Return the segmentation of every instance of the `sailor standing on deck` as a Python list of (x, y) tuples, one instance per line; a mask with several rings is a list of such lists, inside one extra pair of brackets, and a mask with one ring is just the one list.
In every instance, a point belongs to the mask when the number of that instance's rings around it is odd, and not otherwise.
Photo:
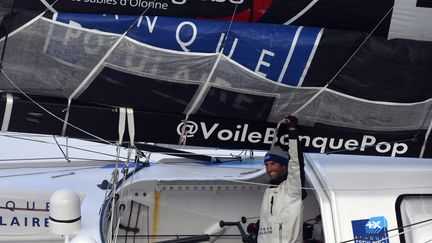
[(258, 236), (258, 243), (276, 243), (280, 242), (287, 243), (298, 243), (302, 242), (302, 226), (303, 222), (302, 217), (302, 198), (303, 158), (298, 141), (297, 126), (297, 118), (291, 116), (287, 116), (287, 123), (289, 138), (289, 144), (288, 153), (276, 145), (265, 155), (264, 160), (267, 173), (271, 179), (270, 185), (264, 193), (261, 209)]

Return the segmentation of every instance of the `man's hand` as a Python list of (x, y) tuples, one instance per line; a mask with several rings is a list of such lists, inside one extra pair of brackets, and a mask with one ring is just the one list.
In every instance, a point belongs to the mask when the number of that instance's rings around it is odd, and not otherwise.
[(298, 120), (295, 116), (290, 115), (286, 117), (286, 122), (288, 130), (296, 130), (297, 126)]

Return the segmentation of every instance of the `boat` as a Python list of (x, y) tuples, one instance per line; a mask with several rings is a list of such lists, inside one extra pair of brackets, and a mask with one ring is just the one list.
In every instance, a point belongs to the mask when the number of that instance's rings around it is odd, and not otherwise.
[[(76, 241), (76, 242), (247, 242), (248, 233), (243, 235), (249, 223), (255, 223), (258, 218), (262, 195), (267, 186), (267, 180), (260, 152), (251, 157), (250, 152), (241, 154), (242, 161), (219, 163), (179, 158), (155, 153), (148, 162), (128, 165), (129, 175), (118, 188), (115, 213), (110, 213), (112, 198), (108, 196), (112, 186), (111, 179), (116, 155), (108, 151), (116, 149), (109, 146), (76, 140), (69, 141), (69, 161), (64, 157), (58, 146), (65, 147), (64, 138), (55, 139), (47, 136), (30, 136), (21, 134), (1, 138), (2, 147), (12, 148), (18, 145), (35, 149), (22, 150), (19, 157), (9, 159), (2, 164), (1, 211), (0, 222), (1, 242), (65, 242), (65, 236), (53, 234), (49, 228), (51, 198), (53, 194), (67, 190), (75, 191), (82, 200), (81, 205), (80, 229), (70, 234), (71, 239), (91, 239), (95, 241)], [(305, 158), (308, 197), (304, 201), (305, 236), (311, 239), (313, 226), (318, 215), (322, 218), (322, 232), (326, 242), (354, 242), (359, 240), (389, 242), (427, 242), (431, 236), (431, 215), (430, 203), (432, 189), (429, 178), (432, 170), (431, 159), (401, 158), (370, 156), (306, 153)], [(195, 153), (227, 155), (225, 151), (194, 149)], [(1, 155), (10, 154), (2, 150)]]
[[(300, 139), (305, 149), (308, 196), (305, 202), (305, 230), (316, 225), (321, 214), (325, 242), (361, 241), (412, 242), (431, 236), (409, 227), (423, 220), (416, 212), (383, 210), (371, 205), (366, 208), (349, 200), (350, 192), (379, 205), (391, 206), (395, 202), (411, 205), (411, 201), (422, 201), (430, 192), (428, 182), (421, 176), (404, 187), (398, 179), (401, 174), (411, 179), (417, 172), (427, 176), (432, 152), (430, 133), (432, 129), (430, 67), (432, 60), (430, 6), (421, 0), (414, 8), (408, 0), (387, 1), (366, 15), (353, 15), (352, 9), (359, 5), (351, 1), (335, 12), (341, 15), (322, 14), (319, 10), (328, 8), (325, 2), (307, 1), (297, 6), (289, 16), (279, 16), (280, 4), (295, 4), (291, 1), (216, 1), (202, 1), (206, 15), (194, 8), (192, 1), (90, 1), (14, 1), (0, 3), (1, 14), (0, 115), (2, 138), (38, 136), (48, 139), (60, 155), (32, 163), (5, 163), (2, 178), (8, 182), (2, 189), (3, 199), (0, 225), (5, 227), (0, 240), (7, 242), (62, 242), (88, 236), (97, 242), (237, 242), (249, 240), (245, 227), (257, 220), (262, 194), (267, 186), (261, 155), (273, 145), (286, 143), (287, 137), (283, 124), (287, 114), (299, 117)], [(80, 231), (77, 223), (71, 226), (71, 232), (48, 233), (52, 195), (74, 195), (81, 204)], [(70, 155), (71, 150), (89, 146), (94, 142), (103, 143), (111, 150), (100, 157), (81, 160)], [(394, 190), (382, 186), (373, 175), (375, 170), (383, 174)], [(385, 203), (370, 190), (387, 189)], [(359, 205), (359, 213), (349, 213), (353, 205)], [(366, 239), (370, 234), (367, 224), (378, 238)], [(83, 145), (72, 146), (73, 139), (79, 139)], [(401, 237), (390, 236), (397, 229)], [(370, 178), (370, 185), (360, 179)], [(7, 150), (6, 159), (14, 152)], [(415, 220), (405, 216), (416, 214)], [(33, 145), (17, 146), (30, 149)], [(403, 28), (409, 24), (417, 28)]]
[[(1, 137), (2, 147), (10, 148), (23, 147), (33, 148), (21, 152), (18, 157), (6, 159), (2, 165), (2, 187), (0, 223), (1, 227), (0, 242), (64, 242), (65, 235), (57, 235), (50, 232), (49, 221), (52, 217), (49, 212), (52, 202), (51, 198), (54, 193), (67, 189), (76, 192), (82, 201), (80, 206), (81, 216), (79, 232), (70, 233), (71, 239), (82, 236), (90, 237), (98, 242), (110, 242), (108, 228), (113, 227), (112, 237), (116, 238), (118, 242), (155, 242), (186, 238), (188, 243), (191, 238), (202, 239), (206, 233), (222, 242), (238, 242), (242, 236), (236, 227), (221, 228), (219, 224), (221, 220), (228, 222), (239, 222), (243, 216), (250, 222), (257, 220), (262, 194), (266, 187), (262, 160), (262, 156), (250, 158), (248, 153), (243, 153), (241, 163), (238, 159), (225, 163), (217, 163), (187, 159), (153, 153), (147, 161), (125, 164), (127, 152), (123, 149), (119, 168), (128, 168), (129, 172), (120, 173), (116, 205), (114, 214), (110, 214), (112, 199), (109, 192), (113, 189), (112, 174), (115, 167), (115, 147), (72, 139), (68, 143), (68, 158), (64, 157), (56, 141), (65, 149), (64, 139), (42, 136), (17, 134)], [(222, 151), (208, 150), (200, 151), (204, 154), (224, 155)], [(9, 155), (8, 150), (2, 150), (2, 157)]]

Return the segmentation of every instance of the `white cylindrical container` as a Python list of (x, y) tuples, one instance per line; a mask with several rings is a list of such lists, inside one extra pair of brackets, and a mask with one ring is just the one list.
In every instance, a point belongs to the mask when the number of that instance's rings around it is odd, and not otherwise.
[(49, 226), (50, 232), (59, 235), (69, 235), (74, 232), (80, 230), (81, 222), (81, 212), (80, 208), (81, 206), (80, 199), (77, 193), (71, 190), (66, 189), (62, 189), (53, 193), (50, 199), (49, 222)]

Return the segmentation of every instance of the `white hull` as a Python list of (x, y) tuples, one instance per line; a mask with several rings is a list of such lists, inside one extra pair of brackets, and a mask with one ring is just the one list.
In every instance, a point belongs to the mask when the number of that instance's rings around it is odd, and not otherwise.
[[(109, 242), (110, 228), (118, 242), (157, 242), (207, 234), (211, 236), (211, 242), (241, 242), (239, 230), (233, 226), (219, 228), (219, 221), (239, 221), (243, 215), (248, 221), (242, 225), (245, 229), (247, 224), (257, 221), (263, 193), (268, 179), (260, 156), (250, 159), (243, 157), (244, 161), (218, 164), (206, 162), (192, 162), (181, 159), (166, 160), (164, 155), (155, 154), (151, 157), (157, 160), (131, 174), (118, 188), (114, 214), (110, 213), (109, 191), (97, 187), (105, 180), (109, 181), (115, 165), (113, 161), (71, 162), (49, 161), (3, 163), (0, 172), (1, 181), (0, 192), (0, 242), (64, 242), (64, 238), (48, 232), (49, 200), (52, 193), (60, 189), (71, 189), (78, 193), (81, 199), (81, 230), (71, 235), (91, 236), (97, 242)], [(304, 203), (304, 220), (309, 220), (321, 214), (326, 242), (341, 242), (360, 237), (358, 231), (354, 230), (355, 224), (364, 223), (376, 217), (382, 217), (386, 222), (386, 231), (376, 237), (385, 242), (397, 243), (402, 241), (398, 234), (404, 235), (406, 242), (423, 242), (432, 237), (430, 228), (432, 224), (427, 222), (398, 233), (392, 229), (403, 228), (408, 225), (432, 218), (431, 198), (432, 192), (430, 181), (432, 161), (425, 159), (413, 159), (358, 156), (307, 154), (305, 158), (308, 196)], [(203, 153), (222, 153), (227, 151), (208, 150)], [(3, 149), (1, 157), (11, 157)]]

